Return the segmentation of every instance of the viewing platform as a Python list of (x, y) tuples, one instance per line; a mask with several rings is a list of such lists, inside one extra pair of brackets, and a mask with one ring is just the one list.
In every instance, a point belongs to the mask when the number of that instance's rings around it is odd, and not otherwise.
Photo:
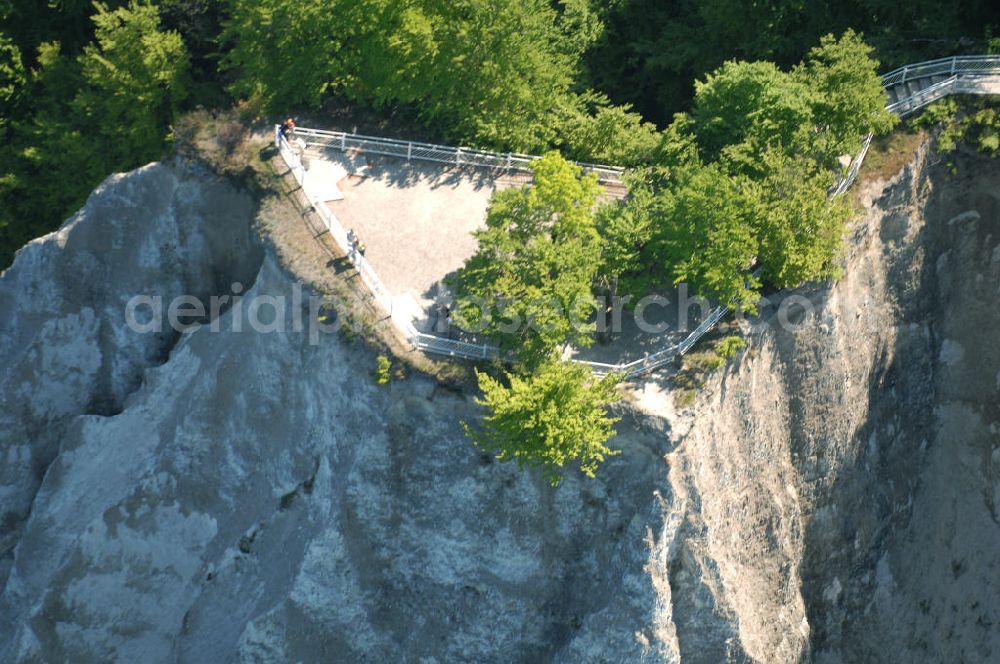
[[(482, 360), (496, 356), (498, 350), (485, 341), (441, 323), (441, 308), (452, 304), (452, 297), (444, 283), (477, 249), (472, 233), (483, 226), (491, 195), (506, 188), (523, 186), (531, 182), (530, 163), (538, 157), (512, 153), (500, 153), (314, 129), (297, 128), (291, 143), (282, 138), (276, 126), (276, 146), (313, 207), (322, 218), (332, 238), (350, 257), (377, 304), (411, 343), (428, 352)], [(728, 313), (726, 306), (711, 307), (669, 287), (640, 309), (641, 326), (634, 315), (621, 315), (621, 328), (611, 335), (599, 335), (601, 343), (571, 352), (573, 359), (589, 365), (598, 375), (614, 371), (634, 377), (664, 365), (685, 352)], [(957, 94), (1000, 95), (1000, 56), (959, 56), (905, 66), (882, 76), (889, 111), (905, 116), (945, 96)], [(582, 170), (596, 174), (605, 198), (622, 198), (627, 195), (621, 168), (580, 163)], [(840, 196), (852, 185), (873, 137), (869, 137), (829, 195)], [(366, 248), (361, 256), (352, 250), (347, 231), (352, 230)]]

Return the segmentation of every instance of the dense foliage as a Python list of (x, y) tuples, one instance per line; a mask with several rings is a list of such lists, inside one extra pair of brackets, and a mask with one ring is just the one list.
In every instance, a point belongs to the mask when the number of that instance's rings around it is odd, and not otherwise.
[(766, 3), (750, 0), (613, 0), (602, 4), (599, 16), (606, 27), (596, 45), (587, 53), (586, 62), (592, 83), (618, 103), (631, 103), (646, 119), (662, 125), (668, 123), (674, 113), (687, 108), (694, 93), (693, 82), (732, 59), (771, 61), (784, 68), (792, 65), (824, 35), (853, 29), (864, 33), (868, 42), (877, 48), (880, 61), (890, 69), (907, 63), (964, 53), (983, 53), (987, 37), (1000, 33), (1000, 17), (992, 0), (909, 0), (905, 2), (882, 0), (774, 0)]
[(186, 95), (187, 54), (179, 33), (161, 30), (156, 7), (134, 3), (113, 10), (99, 3), (93, 16), (94, 40), (71, 58), (56, 41), (39, 44), (33, 69), (25, 71), (9, 40), (3, 44), (4, 60), (0, 72), (4, 79), (0, 99), (4, 112), (0, 130), (6, 135), (0, 158), (4, 170), (0, 184), (0, 247), (7, 253), (34, 236), (49, 230), (53, 220), (65, 217), (80, 204), (95, 184), (112, 172), (140, 165), (160, 157), (172, 118)]
[(616, 387), (618, 381), (616, 377), (595, 378), (586, 366), (552, 359), (543, 364), (531, 375), (504, 374), (502, 381), (477, 371), (483, 396), (476, 401), (487, 409), (481, 427), (466, 426), (467, 433), (480, 448), (497, 456), (500, 461), (513, 460), (526, 467), (540, 467), (544, 476), (554, 485), (562, 479), (563, 467), (574, 462), (586, 476), (593, 477), (601, 462), (618, 452), (605, 445), (613, 433), (613, 426), (617, 419), (608, 414), (607, 408), (617, 400)]
[[(285, 114), (290, 108), (320, 107), (331, 98), (421, 121), (431, 137), (483, 147), (541, 152), (556, 147), (567, 157), (630, 166), (669, 163), (674, 145), (650, 121), (664, 125), (693, 98), (695, 78), (720, 92), (736, 73), (744, 85), (766, 82), (761, 94), (779, 96), (774, 113), (802, 112), (802, 97), (785, 94), (799, 87), (777, 68), (791, 65), (825, 33), (862, 28), (886, 65), (961, 52), (982, 52), (989, 37), (999, 31), (991, 4), (984, 0), (948, 5), (922, 0), (903, 4), (872, 0), (831, 3), (710, 1), (597, 0), (456, 0), (308, 0), (290, 5), (272, 0), (134, 0), (125, 11), (147, 18), (105, 26), (103, 40), (118, 30), (151, 29), (165, 36), (164, 52), (126, 62), (147, 72), (105, 81), (99, 65), (84, 71), (84, 53), (102, 50), (95, 15), (114, 13), (128, 4), (121, 0), (96, 5), (89, 0), (0, 0), (0, 265), (7, 265), (15, 248), (62, 221), (104, 175), (155, 157), (166, 146), (171, 113), (198, 105), (221, 106), (246, 96), (263, 111)], [(822, 78), (813, 76), (810, 91), (825, 96), (859, 72), (844, 58)], [(725, 131), (740, 131), (729, 109), (703, 138), (705, 156), (722, 146)], [(843, 120), (858, 116), (844, 103), (833, 118), (821, 104), (812, 104), (813, 124), (849, 125)], [(843, 153), (859, 134), (852, 129), (842, 134), (827, 131), (825, 153)], [(777, 64), (731, 64), (710, 78), (701, 78), (733, 58), (764, 59)], [(162, 94), (147, 113), (145, 81), (156, 80)], [(695, 118), (702, 120), (714, 100), (706, 90)], [(821, 53), (810, 60), (818, 67), (824, 59)]]
[(975, 146), (980, 151), (992, 157), (1000, 156), (1000, 113), (986, 102), (979, 100), (960, 106), (954, 98), (946, 98), (926, 108), (916, 120), (917, 125), (927, 127), (941, 127), (937, 143), (937, 149), (944, 152), (952, 152), (961, 141)]
[(581, 56), (600, 33), (600, 25), (586, 0), (564, 0), (557, 5), (546, 0), (453, 0), (357, 0), (351, 1), (303, 0), (290, 11), (288, 4), (279, 0), (234, 0), (226, 35), (232, 45), (227, 61), (239, 73), (233, 91), (256, 98), (267, 108), (278, 110), (290, 104), (318, 105), (328, 92), (340, 93), (353, 101), (378, 107), (400, 103), (412, 106), (426, 123), (439, 128), (446, 139), (500, 149), (539, 151), (572, 135), (582, 141), (602, 132), (616, 132), (620, 122), (629, 129), (641, 126), (640, 119), (619, 109), (602, 115), (600, 124), (591, 120), (587, 108), (608, 106), (598, 94), (579, 91)]
[(494, 195), (488, 209), (485, 228), (475, 232), (477, 251), (450, 282), (455, 291), (458, 318), (466, 327), (478, 329), (499, 342), (502, 348), (515, 352), (524, 366), (533, 367), (548, 359), (554, 349), (567, 343), (589, 345), (594, 325), (587, 322), (594, 308), (591, 286), (598, 267), (601, 249), (593, 212), (599, 190), (595, 175), (581, 175), (580, 168), (567, 161), (556, 152), (550, 152), (532, 164), (534, 183), (529, 188), (501, 190)]
[(780, 288), (835, 275), (844, 227), (850, 212), (845, 201), (828, 199), (839, 155), (856, 152), (865, 133), (888, 131), (896, 119), (884, 110), (884, 96), (871, 51), (855, 32), (849, 31), (839, 39), (828, 36), (797, 66), (786, 72), (768, 62), (729, 62), (696, 83), (696, 94), (691, 114), (678, 114), (663, 136), (658, 163), (631, 185), (633, 197), (622, 206), (614, 206), (599, 215), (612, 255), (605, 259), (605, 269), (614, 271), (608, 280), (625, 282), (627, 291), (647, 290), (664, 280), (674, 283), (686, 282), (698, 292), (745, 310), (753, 310), (761, 280), (749, 270), (759, 264), (762, 278)]

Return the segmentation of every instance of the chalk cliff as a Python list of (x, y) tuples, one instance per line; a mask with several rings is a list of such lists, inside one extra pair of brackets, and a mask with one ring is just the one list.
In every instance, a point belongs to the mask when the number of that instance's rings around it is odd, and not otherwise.
[(136, 295), (212, 297), (242, 284), (247, 299), (269, 297), (291, 321), (304, 305), (294, 299), (297, 277), (258, 222), (255, 199), (193, 165), (157, 164), (108, 179), (60, 230), (25, 247), (0, 279), (0, 587), (0, 661), (702, 662), (985, 661), (1000, 649), (1000, 433), (999, 426), (1000, 168), (975, 155), (954, 156), (957, 172), (926, 147), (893, 181), (868, 186), (841, 282), (779, 294), (773, 301), (801, 298), (791, 309), (766, 308), (750, 330), (750, 348), (711, 379), (693, 407), (676, 414), (658, 381), (634, 387), (622, 405), (616, 456), (591, 481), (572, 475), (554, 490), (537, 476), (481, 455), (466, 442), (458, 422), (476, 417), (473, 399), (415, 373), (384, 388), (373, 382), (374, 352), (342, 335), (326, 334), (313, 343), (304, 329), (253, 330), (247, 306), (223, 306), (215, 323), (183, 334), (136, 332), (125, 323), (125, 305)]

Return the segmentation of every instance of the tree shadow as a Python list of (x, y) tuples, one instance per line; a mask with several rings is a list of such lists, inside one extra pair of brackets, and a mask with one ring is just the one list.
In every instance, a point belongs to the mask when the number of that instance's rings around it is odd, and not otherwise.
[(520, 171), (466, 164), (451, 164), (393, 157), (368, 153), (362, 150), (343, 150), (333, 147), (309, 149), (324, 160), (343, 166), (349, 175), (359, 176), (381, 182), (396, 188), (412, 187), (419, 184), (434, 189), (442, 187), (455, 187), (462, 183), (471, 184), (476, 191), (484, 188), (493, 189), (498, 183), (513, 184), (530, 180), (530, 175)]

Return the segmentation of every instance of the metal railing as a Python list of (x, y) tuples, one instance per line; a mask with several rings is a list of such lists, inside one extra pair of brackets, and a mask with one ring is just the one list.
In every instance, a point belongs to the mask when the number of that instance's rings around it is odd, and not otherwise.
[(600, 363), (583, 360), (572, 360), (590, 367), (595, 375), (602, 376), (612, 373), (620, 373), (627, 379), (635, 378), (650, 372), (667, 364), (688, 351), (696, 342), (716, 325), (730, 310), (729, 306), (719, 305), (700, 324), (681, 341), (642, 358), (627, 363), (615, 364)]
[(903, 66), (882, 76), (882, 86), (888, 88), (914, 80), (935, 76), (952, 76), (958, 74), (985, 75), (1000, 74), (1000, 56), (990, 55), (977, 55), (973, 56), (955, 56), (913, 64)]
[[(531, 162), (540, 157), (516, 153), (501, 153), (462, 147), (454, 147), (425, 143), (308, 128), (295, 128), (296, 137), (303, 139), (309, 147), (338, 149), (342, 151), (359, 150), (368, 153), (405, 159), (409, 161), (416, 160), (459, 166), (465, 165), (510, 170), (529, 171)], [(600, 183), (622, 185), (621, 177), (624, 169), (616, 167), (574, 161), (584, 172), (596, 174)]]
[(352, 247), (347, 232), (325, 202), (311, 195), (307, 187), (307, 170), (299, 157), (285, 138), (276, 128), (275, 141), (281, 155), (293, 176), (300, 185), (311, 207), (323, 221), (330, 235), (341, 249), (347, 253), (356, 269), (372, 294), (374, 300), (390, 317), (393, 313), (393, 298), (391, 293), (385, 286), (367, 259)]
[(831, 197), (836, 197), (845, 193), (855, 180), (858, 174), (863, 161), (869, 149), (874, 134), (870, 133), (864, 140), (862, 148), (859, 152), (852, 160), (847, 172), (829, 193)]
[(487, 360), (498, 356), (500, 351), (497, 347), (485, 343), (479, 344), (444, 338), (434, 335), (419, 332), (413, 329), (409, 337), (410, 341), (415, 347), (427, 352), (443, 355), (454, 356), (472, 360)]
[(887, 105), (886, 109), (903, 117), (908, 115), (944, 97), (954, 93), (956, 84), (960, 77), (956, 75), (918, 90), (909, 96)]
[[(468, 165), (509, 170), (529, 171), (530, 163), (539, 157), (514, 153), (501, 153), (306, 128), (296, 128), (295, 135), (311, 147), (357, 150), (380, 155), (454, 165)], [(984, 76), (1000, 75), (1000, 56), (957, 56), (905, 66), (882, 76), (883, 87), (889, 88), (929, 77), (947, 75), (946, 79), (919, 89), (909, 96), (887, 105), (886, 110), (904, 116), (950, 94), (999, 94), (998, 86), (984, 87), (980, 82)], [(681, 341), (632, 362), (612, 364), (578, 360), (573, 361), (589, 366), (597, 376), (620, 372), (627, 379), (635, 378), (661, 367), (685, 353), (731, 311), (728, 306), (720, 305)], [(417, 331), (409, 321), (402, 325), (393, 318), (413, 345), (426, 352), (480, 361), (497, 357), (501, 351), (495, 346), (450, 339)], [(346, 253), (351, 250), (346, 231), (323, 201), (313, 199), (306, 188), (306, 170), (300, 159), (276, 127), (275, 140), (281, 154), (315, 210), (324, 221), (332, 237)], [(367, 260), (356, 254), (354, 263), (376, 301), (392, 317), (394, 300)], [(830, 192), (831, 197), (840, 196), (854, 183), (874, 135), (868, 134), (858, 154), (852, 160), (847, 172)], [(602, 183), (620, 184), (624, 169), (577, 162), (585, 172), (594, 172)]]

